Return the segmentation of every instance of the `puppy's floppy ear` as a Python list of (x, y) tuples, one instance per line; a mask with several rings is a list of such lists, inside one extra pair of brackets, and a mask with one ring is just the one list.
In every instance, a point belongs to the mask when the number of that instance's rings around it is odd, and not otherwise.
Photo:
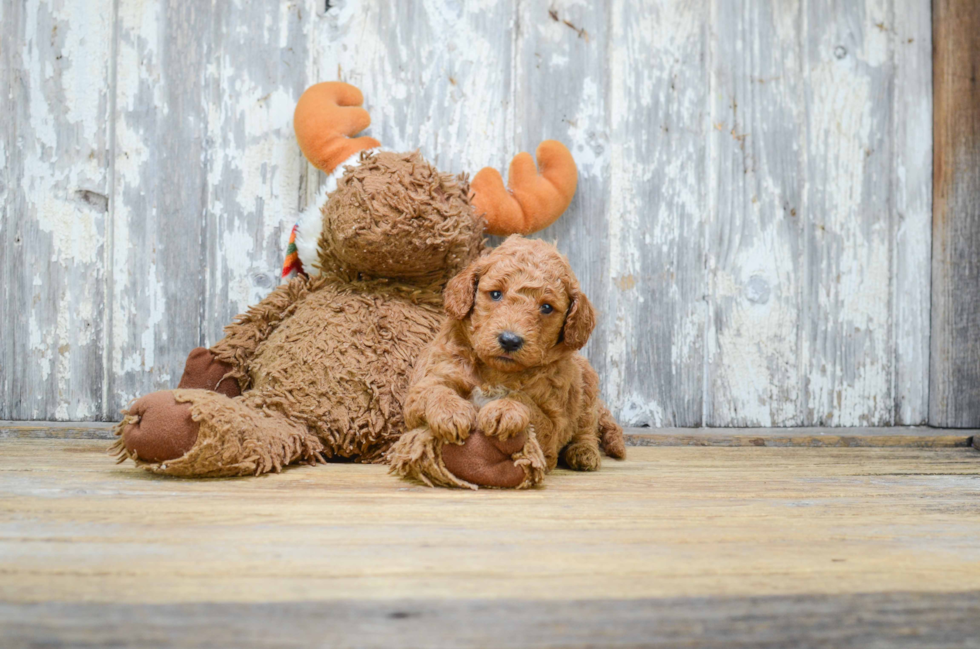
[(572, 350), (578, 350), (584, 347), (596, 324), (595, 309), (576, 283), (570, 288), (569, 293), (571, 300), (562, 331), (562, 342)]
[(474, 305), (477, 286), (479, 282), (480, 275), (484, 268), (484, 260), (479, 258), (449, 281), (444, 291), (444, 306), (447, 313), (456, 320), (462, 320), (468, 316)]

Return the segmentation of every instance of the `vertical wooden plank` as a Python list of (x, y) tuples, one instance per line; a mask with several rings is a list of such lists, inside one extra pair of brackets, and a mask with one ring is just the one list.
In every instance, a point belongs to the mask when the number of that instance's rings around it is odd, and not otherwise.
[(0, 268), (3, 297), (0, 332), (0, 419), (92, 420), (100, 417), (102, 396), (102, 315), (104, 308), (103, 264), (105, 219), (108, 202), (108, 122), (113, 2), (102, 0), (83, 5), (60, 0), (3, 3), (0, 37), (4, 105), (0, 164), (4, 167), (0, 199)]
[[(16, 182), (11, 151), (16, 141), (15, 114), (13, 110), (8, 117), (0, 121), (0, 249), (4, 257), (0, 260), (0, 303), (4, 310), (0, 314), (0, 325), (8, 334), (0, 337), (0, 417), (9, 418), (13, 407), (11, 362), (15, 351), (12, 330), (7, 312), (13, 302), (14, 291), (12, 270), (6, 260), (14, 257), (9, 251), (12, 227), (12, 187)], [(6, 105), (15, 106), (14, 81), (13, 73), (15, 57), (10, 44), (14, 42), (12, 25), (15, 21), (15, 5), (0, 2), (0, 96)]]
[(374, 3), (347, 0), (329, 2), (330, 9), (320, 16), (315, 34), (314, 81), (325, 81), (339, 78), (360, 87), (373, 122), (367, 133), (379, 139), (384, 147), (402, 151), (418, 150), (443, 171), (475, 173), (484, 166), (493, 165), (501, 169), (509, 158), (511, 141), (508, 119), (511, 112), (512, 35), (514, 16), (514, 1), (485, 0), (463, 3), (446, 0), (407, 3)]
[[(827, 12), (823, 3), (809, 4), (804, 14), (795, 3), (717, 3), (713, 17), (713, 152), (712, 215), (717, 218), (708, 237), (712, 311), (708, 331), (708, 425), (758, 425), (922, 423), (925, 391), (921, 378), (926, 363), (928, 334), (927, 189), (929, 140), (923, 120), (928, 118), (928, 14), (923, 0), (897, 0), (849, 6), (848, 13)], [(803, 250), (800, 223), (810, 244)], [(801, 395), (807, 394), (810, 406), (804, 410)], [(806, 56), (806, 81), (800, 56)]]
[[(203, 330), (205, 344), (214, 344), (233, 317), (261, 299), (278, 284), (285, 246), (300, 204), (301, 186), (306, 180), (307, 166), (295, 140), (291, 117), (300, 94), (311, 82), (310, 31), (322, 2), (292, 2), (286, 3), (216, 4), (206, 81), (207, 121), (207, 200), (204, 235), (206, 290)], [(174, 371), (180, 372), (184, 356), (173, 356), (169, 362)]]
[[(606, 376), (607, 338), (615, 327), (602, 299), (610, 284), (606, 270), (609, 265), (609, 206), (610, 142), (609, 131), (607, 57), (610, 45), (608, 38), (608, 4), (578, 0), (522, 0), (518, 5), (515, 36), (514, 121), (515, 134), (508, 152), (528, 151), (533, 154), (541, 140), (556, 138), (570, 148), (578, 169), (578, 185), (575, 198), (566, 212), (556, 223), (536, 236), (556, 243), (562, 252), (568, 256), (584, 290), (599, 310), (599, 324), (584, 352), (602, 376)], [(617, 410), (622, 408), (603, 381), (604, 395)]]
[(980, 6), (972, 0), (934, 0), (933, 4), (934, 180), (932, 271), (932, 322), (929, 421), (933, 426), (970, 427), (980, 425), (980, 81)]
[(150, 391), (175, 386), (188, 350), (202, 343), (201, 324), (206, 282), (202, 271), (207, 254), (203, 239), (207, 203), (208, 105), (207, 68), (211, 63), (213, 4), (205, 2), (168, 2), (164, 0), (118, 0), (114, 183), (111, 216), (111, 265), (108, 346), (106, 414), (113, 419), (131, 398)]
[(710, 173), (706, 271), (709, 278), (709, 311), (706, 332), (706, 424), (710, 426), (790, 426), (803, 424), (799, 353), (801, 305), (802, 202), (806, 176), (805, 141), (806, 133), (801, 43), (802, 19), (800, 3), (780, 0), (739, 3), (716, 0), (712, 3)]
[(932, 28), (930, 0), (894, 0), (892, 39), (894, 86), (892, 125), (893, 248), (892, 257), (893, 287), (892, 300), (894, 372), (894, 425), (918, 425), (928, 420), (929, 383), (925, 379), (929, 370), (930, 309), (931, 291), (930, 269), (932, 217)]
[(704, 220), (707, 207), (705, 190), (708, 84), (706, 57), (708, 3), (616, 0), (612, 4), (609, 33), (609, 98), (610, 132), (609, 247), (606, 283), (598, 302), (606, 320), (603, 372), (609, 395), (622, 421), (635, 425), (668, 426), (696, 426), (702, 424), (704, 305)]
[(892, 275), (890, 245), (894, 229), (890, 178), (893, 150), (891, 132), (892, 81), (889, 26), (889, 5), (886, 0), (842, 1), (806, 3), (804, 21), (807, 123), (806, 158), (807, 162), (804, 210), (803, 322), (805, 327), (802, 349), (806, 386), (806, 423), (811, 425), (868, 426), (887, 425), (893, 422), (894, 345), (890, 303)]

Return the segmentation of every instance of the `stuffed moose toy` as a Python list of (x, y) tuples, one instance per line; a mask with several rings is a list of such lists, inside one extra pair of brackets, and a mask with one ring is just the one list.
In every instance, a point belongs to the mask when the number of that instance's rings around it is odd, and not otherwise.
[[(498, 171), (485, 167), (472, 180), (439, 172), (416, 152), (400, 153), (384, 150), (375, 138), (355, 136), (371, 124), (359, 90), (343, 82), (312, 85), (300, 98), (294, 116), (295, 134), (305, 158), (328, 175), (324, 189), (295, 226), (283, 274), (292, 277), (225, 328), (225, 337), (211, 347), (192, 350), (177, 389), (156, 392), (135, 399), (123, 413), (112, 452), (154, 473), (190, 477), (258, 475), (295, 463), (315, 464), (330, 459), (382, 463), (405, 430), (403, 407), (414, 362), (438, 332), (444, 319), (443, 292), (449, 281), (484, 253), (484, 234), (530, 233), (548, 226), (566, 210), (574, 194), (578, 177), (570, 152), (557, 141), (544, 141), (536, 151), (537, 163), (525, 152), (513, 158), (507, 190)], [(503, 453), (495, 446), (465, 442), (459, 450), (466, 462), (456, 462), (464, 480), (473, 467), (485, 477), (487, 464), (512, 463), (524, 471), (523, 487), (539, 482), (544, 472), (541, 457), (528, 446)], [(448, 483), (439, 448), (423, 448), (399, 461), (419, 464), (413, 474), (425, 482)]]

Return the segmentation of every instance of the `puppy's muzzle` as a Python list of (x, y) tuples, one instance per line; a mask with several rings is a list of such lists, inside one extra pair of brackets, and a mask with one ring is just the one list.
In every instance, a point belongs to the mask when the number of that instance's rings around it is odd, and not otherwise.
[(525, 341), (522, 337), (510, 331), (505, 331), (498, 335), (498, 345), (506, 352), (515, 352), (522, 348)]

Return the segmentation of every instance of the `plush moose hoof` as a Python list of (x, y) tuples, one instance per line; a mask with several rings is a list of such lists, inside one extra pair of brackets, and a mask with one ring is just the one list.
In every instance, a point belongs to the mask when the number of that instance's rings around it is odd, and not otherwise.
[(447, 469), (458, 478), (479, 486), (510, 488), (516, 488), (524, 482), (526, 475), (523, 468), (515, 465), (511, 457), (525, 446), (526, 436), (522, 433), (503, 441), (495, 437), (489, 437), (478, 431), (473, 431), (462, 445), (446, 444), (442, 446), (442, 459)]
[(160, 391), (141, 397), (134, 402), (127, 412), (127, 416), (135, 416), (136, 420), (124, 426), (122, 432), (123, 443), (127, 451), (142, 461), (157, 463), (176, 459), (186, 454), (194, 445), (198, 436), (199, 424), (191, 418), (191, 407), (189, 403), (178, 403), (170, 391)]
[(198, 347), (191, 351), (186, 361), (184, 371), (177, 389), (203, 389), (219, 393), (232, 398), (240, 395), (241, 393), (238, 383), (234, 378), (224, 378), (233, 369), (231, 365), (218, 360), (212, 352), (206, 348)]

